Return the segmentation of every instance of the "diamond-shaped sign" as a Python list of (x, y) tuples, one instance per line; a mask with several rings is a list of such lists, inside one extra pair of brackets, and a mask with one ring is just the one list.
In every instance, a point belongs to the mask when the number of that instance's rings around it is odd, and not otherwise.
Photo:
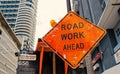
[(73, 12), (69, 12), (59, 23), (44, 36), (43, 39), (46, 43), (47, 44), (51, 47), (56, 54), (57, 54), (64, 60), (73, 68), (77, 68), (79, 64), (85, 57), (95, 46), (98, 42), (102, 39), (106, 32), (102, 29), (93, 24), (86, 20), (82, 18)]

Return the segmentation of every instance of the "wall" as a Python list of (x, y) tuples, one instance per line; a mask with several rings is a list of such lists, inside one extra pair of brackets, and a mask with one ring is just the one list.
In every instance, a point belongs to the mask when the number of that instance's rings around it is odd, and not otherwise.
[[(99, 46), (99, 50), (101, 50), (102, 56), (102, 62), (104, 67), (103, 70), (105, 70), (115, 65), (115, 61), (113, 51), (114, 51), (111, 43), (110, 35), (107, 34), (103, 40), (101, 42)], [(108, 32), (109, 32), (109, 31), (108, 30)], [(110, 61), (111, 60), (113, 61)], [(109, 62), (109, 63), (108, 64), (108, 62)]]
[(103, 74), (120, 74), (120, 64), (117, 65), (109, 69), (102, 73)]
[[(2, 34), (0, 36), (0, 74), (16, 74), (16, 71), (18, 59), (15, 55), (16, 52), (19, 52), (19, 46), (20, 48), (19, 42), (17, 39), (16, 42), (14, 40), (18, 38), (14, 37), (15, 36), (13, 32), (12, 34), (12, 31), (6, 22), (1, 15), (0, 13), (0, 29), (2, 32)], [(17, 42), (19, 43), (16, 43)]]

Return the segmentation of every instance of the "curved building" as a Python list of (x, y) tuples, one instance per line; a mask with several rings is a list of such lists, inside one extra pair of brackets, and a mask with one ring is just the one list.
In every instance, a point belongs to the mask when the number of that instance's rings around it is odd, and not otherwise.
[(21, 0), (20, 4), (17, 18), (16, 22), (15, 31), (16, 36), (21, 36), (25, 39), (23, 40), (28, 40), (30, 47), (30, 49), (33, 48), (34, 37), (35, 33), (34, 30), (35, 32), (35, 26), (36, 22), (35, 24), (36, 18), (35, 20), (36, 16), (36, 10), (37, 0)]

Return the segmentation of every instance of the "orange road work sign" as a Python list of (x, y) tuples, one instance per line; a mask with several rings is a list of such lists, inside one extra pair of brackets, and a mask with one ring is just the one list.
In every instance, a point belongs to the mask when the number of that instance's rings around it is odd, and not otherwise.
[(50, 46), (57, 55), (58, 55), (65, 61), (73, 68), (74, 68), (74, 69), (78, 67), (80, 63), (91, 50), (92, 52), (92, 50), (98, 42), (102, 39), (106, 32), (102, 29), (93, 24), (86, 20), (82, 18), (73, 12), (70, 11), (62, 20), (43, 37), (44, 42)]

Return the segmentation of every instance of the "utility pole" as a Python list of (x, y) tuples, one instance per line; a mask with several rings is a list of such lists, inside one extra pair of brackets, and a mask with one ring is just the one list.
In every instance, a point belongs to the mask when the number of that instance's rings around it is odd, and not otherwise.
[[(71, 4), (70, 0), (66, 0), (67, 6), (67, 12), (71, 11)], [(76, 70), (72, 69), (70, 70), (72, 70), (72, 74), (76, 74), (77, 73)]]
[[(92, 63), (91, 54), (90, 52), (85, 58), (85, 62), (87, 70), (87, 74), (94, 74)], [(67, 12), (71, 11), (71, 5), (70, 0), (66, 0), (67, 4)], [(76, 73), (73, 69), (72, 72), (73, 74), (77, 74)], [(92, 22), (94, 22), (93, 20)]]
[(87, 74), (94, 74), (92, 63), (91, 54), (90, 52), (85, 58), (85, 62), (87, 71)]
[(67, 12), (71, 11), (71, 5), (70, 0), (66, 0), (67, 6)]

